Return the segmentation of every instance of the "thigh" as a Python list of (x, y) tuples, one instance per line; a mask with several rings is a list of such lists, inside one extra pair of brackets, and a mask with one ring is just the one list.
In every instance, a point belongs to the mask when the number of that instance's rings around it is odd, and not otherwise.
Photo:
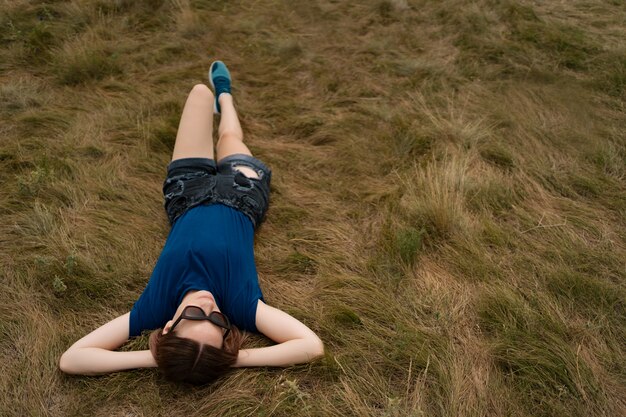
[(246, 145), (242, 140), (234, 136), (225, 135), (221, 137), (217, 144), (217, 158), (218, 162), (225, 158), (229, 157), (233, 155), (244, 155), (253, 156), (252, 153)]
[(185, 158), (206, 158), (213, 159), (212, 123), (213, 113), (213, 94), (207, 86), (203, 84), (197, 84), (192, 89), (186, 101), (180, 121), (177, 133), (172, 159), (175, 160)]

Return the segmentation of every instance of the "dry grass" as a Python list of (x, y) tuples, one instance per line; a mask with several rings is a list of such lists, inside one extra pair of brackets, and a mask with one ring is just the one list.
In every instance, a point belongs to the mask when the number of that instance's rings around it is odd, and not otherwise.
[[(0, 1), (0, 181), (0, 274), (0, 415), (195, 416), (203, 415), (508, 416), (614, 416), (626, 414), (626, 222), (626, 151), (624, 10), (620, 1), (463, 1), (377, 0), (361, 2), (142, 0), (36, 2)], [(239, 370), (213, 386), (192, 389), (167, 383), (154, 371), (142, 370), (93, 378), (68, 377), (57, 371), (58, 356), (76, 339), (107, 320), (129, 310), (145, 284), (168, 231), (159, 191), (185, 97), (192, 84), (202, 81), (212, 59), (227, 61), (235, 79), (234, 92), (251, 149), (274, 169), (272, 206), (256, 242), (257, 263), (266, 300), (297, 316), (321, 335), (328, 353), (317, 363), (284, 369)], [(138, 337), (127, 348), (145, 347), (147, 339)], [(250, 345), (266, 343), (254, 336)]]

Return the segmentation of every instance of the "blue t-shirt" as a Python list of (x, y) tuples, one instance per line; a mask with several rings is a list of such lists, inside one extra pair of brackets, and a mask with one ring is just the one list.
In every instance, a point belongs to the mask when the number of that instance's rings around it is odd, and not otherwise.
[(255, 322), (258, 300), (263, 298), (258, 282), (253, 250), (254, 228), (249, 218), (239, 211), (221, 204), (213, 204), (194, 207), (178, 218), (172, 227), (166, 242), (146, 287), (130, 312), (129, 337), (138, 336), (143, 330), (163, 327), (171, 319), (186, 293), (191, 290), (207, 290), (212, 293), (220, 310), (240, 329), (255, 332), (257, 331)]

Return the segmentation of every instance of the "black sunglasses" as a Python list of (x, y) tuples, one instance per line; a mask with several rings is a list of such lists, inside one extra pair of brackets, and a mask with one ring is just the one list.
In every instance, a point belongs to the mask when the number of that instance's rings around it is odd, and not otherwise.
[(174, 323), (168, 332), (172, 332), (176, 326), (182, 319), (195, 320), (207, 320), (216, 325), (226, 330), (223, 336), (225, 340), (230, 331), (231, 327), (229, 319), (223, 314), (221, 312), (213, 311), (207, 316), (200, 307), (190, 305), (185, 307), (178, 319)]

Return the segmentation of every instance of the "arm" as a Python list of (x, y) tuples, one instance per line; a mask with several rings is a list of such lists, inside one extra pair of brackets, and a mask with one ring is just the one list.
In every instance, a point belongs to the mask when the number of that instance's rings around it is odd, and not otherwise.
[(93, 331), (76, 342), (61, 356), (59, 366), (62, 371), (71, 374), (93, 375), (136, 368), (149, 367), (156, 367), (156, 363), (150, 351), (146, 350), (129, 352), (121, 352), (113, 351), (128, 341), (129, 331), (129, 312), (112, 320)]
[(324, 354), (323, 343), (316, 334), (305, 325), (285, 312), (267, 305), (259, 299), (256, 316), (256, 329), (279, 344), (268, 347), (240, 350), (235, 367), (264, 366), (285, 366), (308, 362)]

